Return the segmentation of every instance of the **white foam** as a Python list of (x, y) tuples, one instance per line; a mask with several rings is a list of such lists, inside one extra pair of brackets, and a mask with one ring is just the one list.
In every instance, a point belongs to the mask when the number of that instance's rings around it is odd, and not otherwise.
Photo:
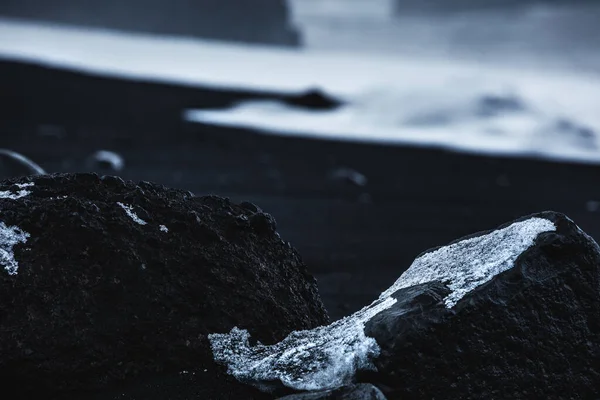
[(531, 218), (481, 236), (466, 239), (420, 256), (400, 278), (373, 303), (350, 316), (326, 326), (304, 331), (296, 331), (277, 344), (249, 346), (249, 332), (236, 328), (227, 334), (210, 334), (209, 338), (215, 360), (227, 366), (229, 373), (241, 381), (250, 383), (260, 387), (265, 382), (280, 381), (286, 386), (299, 390), (315, 390), (335, 388), (349, 382), (358, 370), (373, 369), (372, 360), (379, 355), (380, 348), (374, 339), (366, 336), (364, 330), (365, 323), (382, 311), (398, 302), (392, 295), (403, 288), (433, 281), (443, 281), (452, 291), (445, 299), (446, 308), (452, 307), (469, 292), (501, 273), (514, 266), (515, 259), (532, 245), (540, 233), (557, 230), (551, 221), (540, 218)]
[[(467, 80), (448, 76), (448, 81), (434, 88), (429, 85), (427, 76), (410, 78), (420, 80), (420, 85), (391, 83), (386, 88), (373, 90), (346, 98), (346, 104), (334, 110), (314, 111), (295, 107), (272, 101), (250, 101), (242, 102), (227, 110), (188, 110), (183, 116), (187, 121), (226, 126), (251, 128), (269, 134), (406, 145), (440, 147), (459, 151), (506, 155), (529, 156), (588, 163), (600, 163), (600, 109), (596, 106), (600, 101), (600, 78), (596, 81), (572, 83), (571, 89), (567, 85), (557, 84), (549, 77), (543, 91), (531, 82), (522, 82), (519, 76), (484, 76), (480, 72)], [(574, 90), (584, 96), (575, 99), (562, 95), (569, 90)], [(587, 85), (596, 88), (597, 92), (589, 93)], [(553, 104), (549, 99), (560, 99)]]
[(20, 228), (13, 226), (8, 226), (3, 222), (0, 221), (0, 264), (2, 265), (9, 275), (16, 275), (18, 272), (19, 265), (14, 256), (13, 247), (19, 243), (25, 243), (30, 236), (30, 234), (21, 230)]
[[(600, 163), (600, 76), (591, 73), (559, 71), (536, 67), (516, 67), (497, 62), (487, 64), (437, 58), (351, 54), (306, 50), (227, 44), (206, 40), (173, 38), (99, 30), (70, 28), (53, 25), (0, 19), (0, 58), (39, 63), (106, 76), (220, 88), (237, 88), (285, 93), (299, 93), (315, 87), (347, 102), (337, 111), (312, 112), (278, 104), (248, 102), (226, 111), (189, 111), (184, 115), (188, 120), (230, 126), (246, 126), (272, 133), (335, 139), (445, 147), (459, 151), (539, 156), (544, 158)], [(528, 108), (520, 112), (503, 114), (499, 117), (483, 118), (472, 108), (480, 97), (499, 93), (514, 93)], [(415, 120), (427, 120), (441, 115), (447, 120), (444, 124), (414, 124)], [(560, 121), (569, 121), (571, 128), (560, 127)]]
[(133, 211), (133, 207), (129, 205), (124, 204), (120, 202), (116, 202), (126, 213), (132, 220), (140, 225), (145, 225), (148, 223), (147, 222), (137, 216), (137, 214)]
[(164, 225), (160, 225), (159, 227), (160, 231), (167, 233), (169, 232), (168, 228)]

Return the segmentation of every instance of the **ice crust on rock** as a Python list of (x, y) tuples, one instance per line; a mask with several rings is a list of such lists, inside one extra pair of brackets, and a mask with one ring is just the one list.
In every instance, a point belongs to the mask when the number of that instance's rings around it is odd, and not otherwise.
[(17, 227), (11, 226), (7, 226), (4, 222), (0, 222), (0, 264), (2, 265), (9, 275), (16, 275), (18, 271), (18, 263), (14, 257), (13, 246), (19, 243), (25, 243), (29, 237), (29, 233), (23, 231)]
[(22, 190), (19, 190), (15, 193), (9, 190), (5, 191), (0, 191), (0, 199), (7, 199), (16, 200), (22, 198), (31, 194), (31, 191), (25, 189), (23, 188), (34, 186), (34, 184), (32, 183), (26, 183), (24, 184), (17, 184), (15, 185), (21, 189)]
[(20, 189), (15, 193), (9, 190), (4, 191), (0, 191), (0, 199), (7, 199), (16, 200), (22, 198), (31, 194), (32, 191), (25, 189), (36, 185), (32, 182), (26, 183), (18, 183), (14, 185)]
[(137, 214), (133, 211), (133, 207), (129, 205), (124, 204), (120, 202), (116, 202), (126, 213), (133, 221), (141, 225), (145, 225), (148, 223), (147, 222), (137, 216)]
[(447, 283), (452, 292), (445, 299), (446, 307), (451, 308), (469, 292), (481, 285), (489, 281), (495, 276), (513, 267), (515, 261), (519, 255), (532, 246), (539, 233), (550, 231), (555, 231), (556, 227), (552, 221), (542, 218), (531, 218), (526, 220), (514, 223), (505, 228), (496, 230), (488, 234), (463, 240), (422, 255), (416, 259), (413, 263), (392, 286), (380, 295), (380, 299), (386, 298), (401, 289), (433, 281), (441, 281)]
[(10, 191), (0, 191), (0, 199), (9, 199), (16, 200), (26, 196), (30, 194), (31, 192), (27, 190), (20, 190), (16, 193), (14, 193)]
[(398, 302), (392, 295), (400, 289), (433, 281), (443, 281), (452, 291), (445, 299), (446, 307), (451, 308), (470, 291), (489, 281), (495, 276), (513, 267), (516, 259), (533, 244), (540, 233), (557, 230), (554, 223), (544, 218), (530, 218), (480, 236), (463, 240), (424, 254), (416, 259), (413, 263), (390, 288), (383, 292), (377, 300), (352, 315), (328, 325), (309, 330), (293, 332), (280, 342), (273, 345), (249, 344), (250, 334), (245, 330), (234, 328), (227, 334), (210, 334), (209, 338), (215, 361), (228, 366), (228, 372), (239, 380), (263, 388), (267, 387), (267, 382), (278, 381), (296, 390), (318, 390), (335, 388), (349, 382), (358, 370), (374, 369), (372, 360), (379, 355), (380, 347), (374, 339), (365, 335), (364, 326), (373, 317)]
[(261, 387), (261, 383), (279, 380), (286, 386), (299, 390), (316, 390), (339, 387), (349, 382), (357, 370), (375, 369), (371, 360), (379, 354), (379, 347), (374, 339), (366, 336), (364, 332), (364, 324), (377, 314), (396, 303), (396, 299), (389, 298), (375, 302), (350, 316), (334, 322), (327, 326), (323, 326), (310, 330), (292, 332), (282, 341), (273, 345), (264, 345), (259, 342), (252, 348), (249, 343), (250, 333), (236, 327), (228, 334), (209, 334), (212, 350), (216, 361), (228, 366), (228, 372), (239, 380)]

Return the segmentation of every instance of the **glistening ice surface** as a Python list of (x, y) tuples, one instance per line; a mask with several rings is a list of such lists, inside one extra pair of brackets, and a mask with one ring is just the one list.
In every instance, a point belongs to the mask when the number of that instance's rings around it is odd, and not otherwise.
[(364, 324), (377, 314), (395, 303), (396, 299), (390, 297), (377, 301), (350, 316), (337, 321), (329, 325), (311, 330), (293, 332), (280, 343), (266, 346), (259, 343), (251, 348), (249, 344), (249, 332), (235, 328), (228, 334), (210, 334), (209, 338), (216, 362), (228, 365), (228, 372), (239, 380), (261, 387), (261, 382), (280, 381), (286, 386), (300, 390), (315, 390), (338, 387), (350, 381), (357, 370), (366, 370), (375, 368), (370, 360), (379, 355), (379, 347), (375, 340), (364, 335)]
[(387, 290), (376, 301), (352, 315), (326, 326), (304, 331), (296, 331), (277, 344), (249, 346), (249, 332), (236, 328), (227, 334), (213, 334), (209, 336), (215, 360), (228, 367), (228, 372), (240, 380), (260, 387), (271, 381), (280, 381), (286, 386), (300, 390), (314, 390), (335, 388), (351, 380), (357, 370), (373, 369), (372, 360), (379, 355), (380, 348), (375, 340), (365, 335), (363, 326), (374, 316), (393, 305), (397, 300), (391, 296), (400, 289), (432, 281), (444, 281), (452, 291), (445, 299), (446, 307), (451, 308), (469, 292), (501, 273), (513, 267), (516, 259), (533, 244), (540, 233), (557, 230), (551, 221), (540, 218), (531, 218), (481, 236), (466, 239), (425, 254), (415, 260), (409, 269)]
[(412, 264), (391, 287), (381, 294), (380, 299), (385, 299), (400, 289), (432, 281), (439, 281), (446, 282), (452, 291), (444, 300), (448, 308), (452, 307), (464, 296), (477, 287), (489, 281), (495, 276), (513, 267), (515, 261), (519, 255), (532, 246), (539, 233), (550, 231), (555, 231), (556, 227), (551, 221), (541, 218), (531, 218), (524, 221), (514, 223), (505, 228), (496, 230), (486, 235), (466, 239), (425, 254), (415, 260)]
[(0, 222), (0, 263), (9, 275), (17, 275), (19, 266), (14, 256), (13, 247), (17, 244), (26, 242), (30, 235), (17, 227), (13, 226), (7, 226), (4, 222)]

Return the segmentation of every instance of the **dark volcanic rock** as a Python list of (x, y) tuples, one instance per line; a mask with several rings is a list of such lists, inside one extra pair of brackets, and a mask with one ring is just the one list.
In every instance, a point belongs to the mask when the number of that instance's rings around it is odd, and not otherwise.
[[(100, 178), (94, 174), (56, 174), (10, 180), (0, 184), (0, 291), (0, 383), (4, 391), (22, 394), (22, 398), (59, 397), (72, 390), (94, 390), (126, 380), (166, 382), (162, 387), (166, 391), (172, 381), (181, 386), (180, 372), (184, 371), (190, 397), (205, 398), (260, 398), (262, 394), (233, 380), (221, 367), (214, 364), (207, 338), (208, 333), (229, 331), (235, 326), (249, 330), (254, 338), (264, 343), (273, 343), (282, 339), (292, 330), (311, 328), (326, 323), (328, 319), (311, 276), (297, 253), (278, 237), (272, 217), (249, 205), (239, 206), (217, 196), (195, 197), (190, 193), (143, 182), (136, 184), (113, 177)], [(137, 393), (152, 392), (152, 385), (140, 384)]]
[(480, 399), (495, 398), (554, 398), (568, 392), (571, 398), (589, 398), (600, 390), (600, 247), (564, 215), (547, 212), (530, 216), (488, 232), (479, 233), (421, 254), (399, 278), (372, 303), (352, 315), (325, 326), (291, 334), (276, 345), (250, 344), (248, 332), (236, 329), (226, 334), (214, 334), (209, 336), (216, 360), (238, 379), (263, 388), (277, 381), (295, 390), (310, 391), (333, 389), (357, 381), (377, 384), (390, 398)]
[(363, 383), (361, 384), (357, 384), (345, 386), (337, 389), (313, 392), (294, 394), (279, 398), (278, 400), (386, 400), (386, 398), (378, 388), (370, 384)]
[[(538, 399), (561, 398), (584, 399), (596, 398), (600, 392), (600, 250), (597, 244), (564, 215), (548, 212), (531, 216), (553, 221), (557, 231), (541, 232), (533, 244), (516, 259), (513, 267), (497, 275), (490, 281), (469, 292), (452, 307), (448, 308), (443, 299), (451, 292), (444, 284), (435, 281), (398, 290), (391, 296), (398, 300), (393, 306), (375, 316), (365, 326), (365, 333), (377, 340), (382, 352), (374, 362), (380, 372), (360, 378), (375, 381), (390, 388), (386, 393), (390, 398), (481, 399), (485, 398)], [(473, 248), (469, 256), (478, 257), (477, 248)]]

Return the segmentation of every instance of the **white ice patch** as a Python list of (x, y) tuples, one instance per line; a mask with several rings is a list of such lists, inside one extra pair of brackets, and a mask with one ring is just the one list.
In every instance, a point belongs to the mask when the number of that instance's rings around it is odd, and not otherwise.
[(18, 183), (14, 185), (21, 189), (16, 192), (17, 193), (10, 191), (0, 191), (0, 198), (16, 200), (22, 198), (31, 194), (31, 191), (24, 189), (26, 188), (35, 186), (36, 185), (32, 182), (27, 182), (29, 183)]
[(124, 209), (128, 216), (135, 222), (141, 225), (145, 225), (148, 223), (147, 222), (138, 217), (133, 210), (133, 207), (122, 203), (121, 202), (117, 202), (117, 203), (120, 207)]
[(363, 326), (373, 317), (397, 302), (392, 296), (398, 289), (438, 280), (447, 283), (452, 292), (444, 301), (449, 309), (467, 293), (491, 279), (496, 275), (513, 267), (517, 257), (530, 247), (540, 233), (557, 230), (550, 220), (539, 218), (530, 218), (482, 236), (466, 239), (423, 255), (415, 260), (410, 268), (387, 290), (373, 303), (350, 316), (326, 326), (304, 331), (295, 331), (279, 343), (272, 345), (258, 344), (252, 347), (249, 343), (249, 333), (236, 327), (229, 334), (210, 334), (209, 338), (215, 361), (228, 366), (228, 372), (239, 380), (261, 387), (261, 383), (280, 380), (285, 386), (298, 390), (318, 390), (338, 387), (350, 381), (358, 370), (373, 369), (372, 359), (379, 355), (380, 348), (375, 340), (365, 335)]
[(13, 246), (19, 243), (25, 243), (30, 236), (29, 233), (23, 231), (17, 227), (11, 226), (7, 226), (4, 222), (0, 222), (0, 263), (8, 273), (10, 275), (17, 275), (19, 264), (14, 257)]
[(300, 390), (316, 390), (338, 387), (348, 382), (358, 370), (368, 370), (374, 368), (371, 360), (379, 355), (380, 348), (374, 339), (366, 336), (364, 332), (364, 324), (378, 313), (392, 306), (397, 300), (392, 297), (375, 302), (352, 315), (326, 326), (304, 331), (295, 331), (279, 343), (272, 345), (264, 345), (259, 343), (252, 348), (249, 344), (249, 332), (235, 328), (228, 334), (211, 334), (209, 337), (215, 360), (228, 366), (228, 372), (239, 380), (260, 386), (261, 382), (280, 380), (285, 386)]
[(30, 194), (31, 194), (31, 192), (27, 190), (23, 189), (14, 193), (10, 191), (0, 191), (0, 199), (7, 199), (16, 200), (24, 197)]
[(168, 228), (164, 225), (160, 225), (159, 227), (160, 231), (167, 233), (169, 232)]
[(514, 223), (505, 228), (496, 230), (488, 234), (460, 241), (425, 254), (415, 260), (412, 264), (391, 287), (381, 294), (380, 299), (386, 298), (401, 289), (433, 281), (439, 281), (446, 282), (452, 291), (445, 299), (446, 307), (451, 308), (469, 292), (489, 281), (495, 276), (513, 267), (516, 259), (533, 244), (538, 235), (543, 232), (556, 230), (554, 223), (546, 219), (540, 218), (530, 218), (530, 219)]

